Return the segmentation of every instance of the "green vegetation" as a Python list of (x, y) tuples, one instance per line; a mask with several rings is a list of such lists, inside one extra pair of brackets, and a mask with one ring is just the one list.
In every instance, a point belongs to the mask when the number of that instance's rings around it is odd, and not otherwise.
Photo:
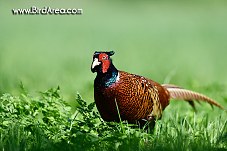
[(154, 132), (150, 134), (143, 130), (131, 127), (135, 125), (130, 125), (124, 122), (122, 123), (107, 123), (101, 120), (100, 116), (94, 109), (95, 104), (93, 103), (87, 104), (78, 94), (76, 99), (77, 107), (73, 114), (70, 112), (71, 108), (62, 98), (59, 93), (59, 88), (55, 89), (51, 89), (40, 94), (40, 96), (35, 98), (26, 93), (23, 93), (19, 96), (13, 96), (9, 94), (4, 94), (0, 99), (0, 149), (5, 150), (77, 150), (160, 150), (227, 150), (227, 124), (226, 113), (223, 113), (217, 117), (211, 122), (207, 116), (198, 116), (194, 114), (190, 116), (183, 116), (179, 114), (179, 112), (174, 113), (169, 117), (157, 122)]
[[(227, 0), (221, 0), (216, 1), (210, 0), (182, 1), (176, 0), (168, 1), (164, 0), (138, 1), (91, 1), (85, 0), (81, 1), (69, 0), (44, 1), (38, 0), (23, 0), (19, 1), (12, 1), (0, 2), (0, 97), (0, 150), (143, 150), (227, 150), (227, 128), (226, 124), (227, 114), (216, 108), (212, 109), (206, 104), (196, 105), (198, 111), (196, 115), (187, 103), (174, 101), (166, 108), (162, 119), (158, 121), (153, 134), (148, 133), (132, 127), (126, 123), (106, 123), (101, 120), (93, 101), (93, 82), (95, 75), (90, 72), (90, 67), (93, 51), (98, 50), (113, 50), (117, 53), (113, 57), (114, 63), (119, 69), (145, 76), (161, 83), (171, 83), (203, 93), (216, 100), (226, 108), (227, 104), (227, 82), (226, 78), (227, 34)], [(48, 6), (55, 8), (82, 8), (84, 13), (79, 16), (52, 15), (38, 16), (34, 15), (14, 16), (10, 13), (12, 8), (28, 8), (32, 6), (41, 7)], [(58, 89), (52, 89), (42, 92), (49, 88), (56, 87), (61, 86), (61, 96)], [(84, 100), (79, 96), (75, 96), (75, 92), (79, 92)]]

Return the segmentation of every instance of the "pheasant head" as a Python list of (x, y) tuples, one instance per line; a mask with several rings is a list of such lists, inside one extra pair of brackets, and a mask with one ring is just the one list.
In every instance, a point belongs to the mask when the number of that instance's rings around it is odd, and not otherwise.
[(96, 86), (105, 87), (105, 88), (110, 86), (117, 81), (118, 73), (118, 71), (112, 63), (110, 56), (114, 55), (114, 51), (107, 51), (105, 52), (95, 52), (93, 56), (93, 61), (91, 67), (91, 71), (94, 72), (92, 73), (97, 72), (97, 75), (95, 80), (95, 84)]
[(103, 74), (107, 73), (110, 68), (112, 64), (112, 62), (110, 56), (114, 55), (114, 51), (104, 52), (98, 52), (96, 51), (93, 56), (93, 61), (91, 67), (91, 71), (93, 72), (97, 72), (99, 74)]

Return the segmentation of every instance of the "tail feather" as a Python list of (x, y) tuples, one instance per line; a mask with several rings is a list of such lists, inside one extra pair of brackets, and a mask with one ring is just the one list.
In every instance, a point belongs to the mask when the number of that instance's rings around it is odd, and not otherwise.
[(189, 90), (181, 88), (181, 87), (169, 84), (163, 84), (162, 86), (166, 88), (169, 92), (170, 94), (170, 98), (178, 100), (183, 100), (188, 101), (193, 108), (194, 108), (194, 103), (191, 103), (192, 100), (203, 101), (208, 103), (213, 107), (212, 105), (216, 106), (224, 110), (225, 110), (224, 107), (223, 107), (218, 103), (214, 100), (202, 94)]
[(192, 100), (184, 100), (186, 101), (190, 104), (188, 105), (192, 105), (191, 106), (195, 112), (197, 112), (194, 101)]

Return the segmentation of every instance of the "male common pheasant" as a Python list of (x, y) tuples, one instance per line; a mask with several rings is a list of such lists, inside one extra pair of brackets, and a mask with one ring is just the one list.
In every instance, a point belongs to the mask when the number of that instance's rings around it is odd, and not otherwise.
[(168, 106), (170, 99), (178, 99), (188, 101), (194, 108), (194, 104), (192, 100), (197, 100), (204, 101), (223, 109), (223, 107), (213, 100), (202, 94), (188, 90), (182, 88), (174, 85), (166, 84), (160, 85), (160, 84), (142, 76), (132, 74), (122, 71), (117, 70), (115, 66), (114, 66), (110, 57), (114, 54), (114, 50), (109, 52), (95, 52), (93, 56), (93, 61), (91, 67), (91, 72), (98, 72), (94, 82), (94, 96), (98, 111), (100, 112), (102, 118), (106, 121), (120, 121), (119, 116), (120, 115), (121, 120), (126, 120), (130, 123), (136, 123), (143, 126), (147, 120), (154, 126), (156, 120), (161, 118), (163, 110)]

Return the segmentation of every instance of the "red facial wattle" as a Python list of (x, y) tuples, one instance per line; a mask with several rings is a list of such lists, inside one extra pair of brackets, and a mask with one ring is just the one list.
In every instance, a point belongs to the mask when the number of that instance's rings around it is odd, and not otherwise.
[(102, 62), (102, 73), (106, 73), (108, 70), (110, 66), (110, 62), (111, 63), (109, 59), (109, 56), (105, 53), (101, 53), (99, 56), (99, 61)]

